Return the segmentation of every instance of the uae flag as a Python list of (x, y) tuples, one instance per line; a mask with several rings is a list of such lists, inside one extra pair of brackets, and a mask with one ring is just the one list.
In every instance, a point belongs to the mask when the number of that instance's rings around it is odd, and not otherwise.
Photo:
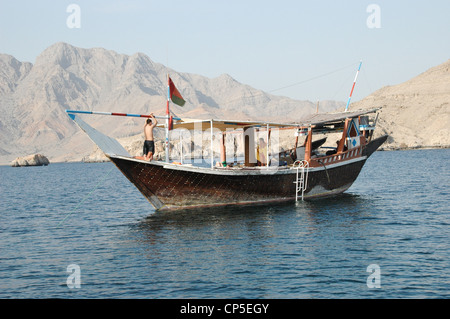
[(185, 101), (178, 90), (177, 89), (174, 84), (170, 77), (169, 78), (169, 86), (170, 98), (172, 101), (174, 103), (180, 106), (183, 106), (185, 103)]

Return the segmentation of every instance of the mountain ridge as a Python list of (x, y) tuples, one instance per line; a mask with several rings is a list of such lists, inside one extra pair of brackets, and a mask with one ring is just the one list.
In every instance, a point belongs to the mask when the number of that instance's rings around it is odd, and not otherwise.
[[(168, 73), (187, 102), (183, 108), (173, 104), (170, 109), (176, 114), (192, 118), (221, 118), (284, 121), (315, 112), (316, 104), (309, 101), (298, 101), (285, 97), (273, 95), (240, 83), (227, 73), (211, 79), (197, 74), (178, 72), (152, 60), (147, 55), (138, 52), (131, 55), (126, 55), (102, 48), (79, 48), (63, 42), (58, 42), (45, 49), (36, 59), (34, 64), (27, 62), (21, 62), (7, 54), (0, 54), (0, 65), (2, 69), (0, 76), (0, 111), (3, 115), (0, 121), (0, 163), (8, 163), (16, 157), (34, 153), (43, 153), (52, 161), (76, 161), (92, 152), (93, 144), (66, 115), (64, 109), (87, 110), (145, 114), (152, 112), (159, 114), (165, 114), (167, 90), (167, 75)], [(142, 129), (142, 120), (127, 118), (116, 119), (109, 117), (93, 116), (85, 120), (101, 131), (116, 137), (124, 137), (139, 133)], [(343, 105), (343, 102), (325, 101), (321, 105), (322, 110), (329, 111)]]
[(376, 106), (381, 107), (379, 119), (375, 136), (388, 133), (390, 137), (383, 147), (387, 149), (398, 149), (431, 147), (440, 148), (450, 147), (450, 59), (445, 62), (431, 68), (412, 78), (400, 84), (384, 87), (374, 92), (365, 98), (352, 104), (351, 109), (364, 109)]

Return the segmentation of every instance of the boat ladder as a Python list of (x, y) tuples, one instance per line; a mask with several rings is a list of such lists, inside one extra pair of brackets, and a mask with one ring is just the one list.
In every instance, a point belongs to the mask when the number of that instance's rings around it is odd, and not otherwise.
[(297, 160), (294, 164), (294, 166), (296, 170), (296, 181), (293, 182), (296, 184), (296, 201), (297, 203), (299, 196), (300, 191), (301, 193), (301, 198), (303, 201), (304, 193), (305, 189), (306, 191), (307, 185), (309, 166), (309, 162), (305, 160), (299, 161), (301, 160)]

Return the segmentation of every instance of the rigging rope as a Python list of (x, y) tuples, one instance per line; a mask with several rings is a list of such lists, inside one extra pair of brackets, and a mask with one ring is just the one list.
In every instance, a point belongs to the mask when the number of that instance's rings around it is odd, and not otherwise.
[(314, 80), (330, 75), (346, 69), (352, 67), (358, 63), (353, 63), (351, 64), (346, 66), (327, 73), (316, 76), (309, 79), (294, 83), (283, 87), (268, 91), (269, 93), (273, 92), (287, 88), (291, 87), (308, 82)]
[[(357, 63), (353, 63), (335, 70), (314, 77), (298, 82), (275, 89), (271, 90), (270, 90), (266, 92), (262, 92), (243, 98), (253, 98), (266, 93), (270, 93), (302, 84), (333, 74), (357, 65), (359, 62)], [(243, 99), (242, 96), (241, 98), (237, 98), (220, 104), (224, 105), (229, 104), (236, 101)]]

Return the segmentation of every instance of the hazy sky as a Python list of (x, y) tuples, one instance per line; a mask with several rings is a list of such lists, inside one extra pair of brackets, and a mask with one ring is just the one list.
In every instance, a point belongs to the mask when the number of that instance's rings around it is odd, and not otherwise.
[[(383, 86), (401, 83), (450, 58), (450, 0), (409, 1), (403, 0), (326, 0), (320, 1), (254, 0), (160, 0), (156, 1), (132, 0), (48, 0), (12, 1), (0, 0), (0, 52), (12, 55), (21, 61), (34, 62), (36, 57), (49, 46), (60, 41), (84, 48), (100, 47), (126, 54), (141, 52), (149, 56), (152, 60), (169, 66), (177, 71), (199, 74), (212, 78), (226, 72), (238, 81), (266, 91), (296, 99), (316, 101), (330, 99), (347, 101), (359, 61), (363, 63), (352, 101), (360, 99)], [(79, 11), (71, 9), (72, 4), (78, 5)]]

